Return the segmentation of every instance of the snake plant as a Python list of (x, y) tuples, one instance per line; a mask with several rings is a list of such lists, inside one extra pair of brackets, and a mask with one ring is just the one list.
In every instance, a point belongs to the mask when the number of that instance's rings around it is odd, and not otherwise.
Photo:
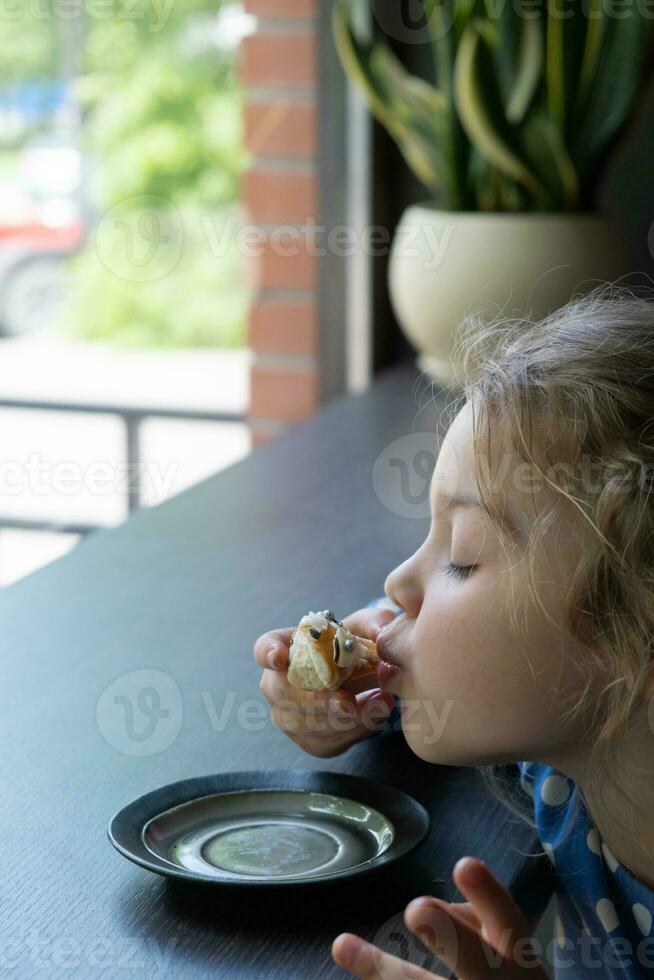
[(440, 207), (453, 210), (516, 211), (581, 211), (593, 208), (597, 182), (610, 151), (636, 113), (640, 91), (651, 68), (651, 22), (638, 2), (614, 12), (601, 0), (423, 0), (425, 39), (432, 51), (433, 80), (411, 75), (374, 19), (371, 0), (333, 0), (333, 21), (336, 46), (345, 70), (362, 91), (372, 112), (395, 140), (411, 168)]

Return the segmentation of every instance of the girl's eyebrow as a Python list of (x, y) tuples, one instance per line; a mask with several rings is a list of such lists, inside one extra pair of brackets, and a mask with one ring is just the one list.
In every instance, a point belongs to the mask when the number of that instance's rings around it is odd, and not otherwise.
[(483, 509), (480, 499), (475, 494), (468, 495), (460, 493), (455, 495), (451, 495), (437, 492), (434, 497), (434, 503), (441, 501), (443, 505), (434, 509), (434, 514), (439, 515), (457, 507), (474, 507)]
[[(485, 513), (485, 508), (478, 496), (474, 495), (458, 494), (451, 496), (447, 494), (438, 495), (445, 505), (435, 512), (439, 514), (458, 507), (474, 507), (483, 510)], [(502, 523), (513, 533), (521, 537), (523, 536), (523, 532), (519, 523), (513, 514), (511, 509), (505, 501), (502, 511), (493, 507), (493, 512)]]
[(445, 506), (441, 509), (446, 510), (452, 509), (452, 507), (464, 505), (481, 507), (481, 500), (475, 495), (470, 495), (458, 494), (454, 496), (450, 496), (446, 494), (442, 494), (441, 499), (445, 502)]

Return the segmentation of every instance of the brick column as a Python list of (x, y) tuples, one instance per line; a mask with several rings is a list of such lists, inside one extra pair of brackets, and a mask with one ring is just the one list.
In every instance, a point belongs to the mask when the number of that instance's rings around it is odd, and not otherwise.
[(243, 80), (247, 88), (246, 139), (253, 163), (243, 182), (243, 199), (251, 221), (265, 230), (267, 237), (260, 273), (260, 292), (252, 307), (249, 322), (249, 343), (255, 355), (251, 376), (250, 422), (254, 444), (261, 443), (282, 431), (290, 423), (310, 416), (318, 406), (319, 390), (316, 362), (317, 346), (316, 259), (307, 248), (304, 229), (292, 241), (288, 236), (280, 238), (280, 225), (302, 230), (308, 221), (317, 220), (318, 202), (317, 153), (317, 103), (316, 10), (318, 0), (246, 0), (246, 8), (258, 18), (258, 32), (245, 40), (242, 61)]

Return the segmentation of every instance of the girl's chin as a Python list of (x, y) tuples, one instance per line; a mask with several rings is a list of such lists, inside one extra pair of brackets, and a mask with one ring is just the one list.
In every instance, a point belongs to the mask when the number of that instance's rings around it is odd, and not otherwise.
[(456, 751), (448, 752), (445, 747), (431, 744), (420, 737), (420, 733), (412, 732), (407, 733), (403, 728), (406, 741), (413, 753), (424, 762), (434, 765), (464, 767), (475, 767), (480, 763), (467, 757), (461, 757)]
[(513, 756), (504, 760), (496, 754), (490, 755), (471, 746), (467, 748), (459, 745), (447, 745), (443, 741), (433, 742), (430, 737), (430, 733), (423, 733), (412, 729), (410, 718), (407, 718), (407, 728), (403, 722), (402, 729), (407, 743), (412, 752), (420, 759), (430, 764), (466, 768), (476, 768), (495, 765), (504, 761), (509, 762), (514, 760)]

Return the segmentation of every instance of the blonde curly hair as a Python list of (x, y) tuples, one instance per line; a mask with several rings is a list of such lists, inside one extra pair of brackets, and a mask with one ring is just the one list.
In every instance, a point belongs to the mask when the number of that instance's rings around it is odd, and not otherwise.
[[(495, 319), (491, 324), (473, 317), (462, 324), (455, 338), (453, 360), (458, 386), (472, 406), (475, 471), (480, 496), (503, 541), (507, 558), (512, 559), (512, 545), (491, 502), (492, 486), (478, 463), (488, 452), (491, 431), (538, 472), (552, 492), (553, 505), (539, 511), (530, 528), (527, 551), (530, 595), (540, 604), (533, 559), (548, 528), (556, 526), (562, 514), (580, 515), (581, 539), (578, 564), (567, 587), (568, 631), (589, 648), (588, 683), (582, 697), (570, 711), (590, 707), (590, 727), (598, 749), (610, 747), (626, 728), (637, 705), (644, 705), (652, 679), (654, 624), (654, 303), (624, 288), (605, 286), (575, 300), (540, 321)], [(590, 675), (596, 676), (598, 661), (608, 679), (600, 692), (591, 694)], [(519, 629), (519, 609), (511, 605), (512, 625)]]

